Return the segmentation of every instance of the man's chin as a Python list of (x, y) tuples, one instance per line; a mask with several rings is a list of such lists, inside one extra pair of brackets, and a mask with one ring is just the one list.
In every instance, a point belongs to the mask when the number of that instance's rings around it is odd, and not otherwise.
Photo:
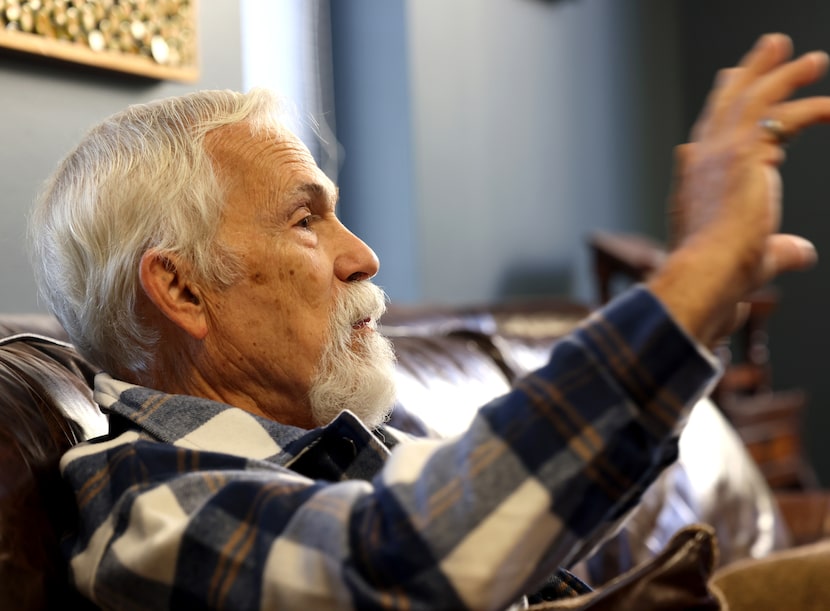
[(388, 340), (375, 332), (370, 342), (361, 344), (360, 348), (347, 355), (328, 354), (321, 364), (320, 373), (313, 384), (309, 395), (314, 421), (319, 425), (328, 423), (344, 410), (352, 412), (371, 429), (388, 420), (396, 398), (395, 365), (394, 353)]

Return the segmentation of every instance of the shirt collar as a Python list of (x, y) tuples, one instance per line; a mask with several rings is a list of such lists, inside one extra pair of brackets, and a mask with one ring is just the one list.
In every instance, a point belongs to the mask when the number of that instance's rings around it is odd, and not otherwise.
[(370, 478), (385, 460), (392, 446), (402, 439), (403, 435), (385, 426), (372, 432), (352, 412), (344, 411), (326, 426), (308, 430), (283, 424), (226, 404), (199, 397), (169, 394), (128, 383), (100, 372), (95, 378), (94, 398), (103, 410), (126, 420), (128, 426), (139, 428), (156, 440), (196, 450), (220, 452), (255, 460), (264, 460), (323, 478)]

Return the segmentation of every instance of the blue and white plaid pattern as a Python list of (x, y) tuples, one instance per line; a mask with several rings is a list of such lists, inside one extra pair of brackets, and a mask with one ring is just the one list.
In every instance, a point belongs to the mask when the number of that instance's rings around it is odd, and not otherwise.
[(513, 391), (483, 407), (466, 433), (450, 440), (415, 439), (386, 428), (371, 432), (347, 411), (326, 427), (309, 431), (289, 427), (204, 398), (171, 395), (129, 385), (101, 374), (96, 381), (96, 400), (111, 414), (111, 434), (72, 448), (62, 460), (62, 471), (74, 492), (80, 515), (79, 529), (66, 541), (72, 577), (80, 590), (101, 606), (119, 609), (505, 609), (540, 587), (559, 566), (569, 566), (587, 552), (638, 499), (650, 482), (676, 455), (676, 432), (690, 406), (710, 389), (720, 371), (717, 361), (687, 338), (648, 291), (639, 287), (595, 315), (555, 348), (548, 366), (520, 381)]

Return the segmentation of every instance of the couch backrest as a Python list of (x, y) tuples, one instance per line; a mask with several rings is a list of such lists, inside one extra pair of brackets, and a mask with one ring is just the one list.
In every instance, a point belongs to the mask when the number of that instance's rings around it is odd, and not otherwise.
[(54, 607), (56, 603), (83, 608), (86, 603), (68, 587), (58, 545), (62, 527), (72, 523), (72, 516), (68, 511), (73, 505), (63, 496), (67, 493), (59, 476), (57, 467), (59, 458), (66, 449), (79, 440), (106, 432), (106, 419), (92, 400), (90, 385), (95, 369), (80, 357), (69, 344), (32, 334), (20, 334), (0, 340), (0, 510), (0, 609), (42, 609)]
[(414, 433), (448, 436), (464, 431), (479, 408), (489, 401), (509, 391), (515, 379), (544, 364), (548, 359), (553, 345), (589, 313), (588, 308), (578, 303), (556, 299), (534, 299), (509, 304), (475, 307), (415, 307), (393, 306), (382, 319), (381, 332), (392, 340), (398, 360), (396, 371), (399, 398), (390, 424)]

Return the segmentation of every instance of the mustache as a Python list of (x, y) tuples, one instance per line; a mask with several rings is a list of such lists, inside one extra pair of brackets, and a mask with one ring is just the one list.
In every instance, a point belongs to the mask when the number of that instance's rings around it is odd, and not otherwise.
[(375, 328), (381, 316), (386, 312), (389, 299), (385, 292), (378, 286), (368, 281), (353, 282), (347, 286), (335, 305), (331, 321), (336, 328), (350, 328), (356, 324), (369, 320), (371, 325)]

